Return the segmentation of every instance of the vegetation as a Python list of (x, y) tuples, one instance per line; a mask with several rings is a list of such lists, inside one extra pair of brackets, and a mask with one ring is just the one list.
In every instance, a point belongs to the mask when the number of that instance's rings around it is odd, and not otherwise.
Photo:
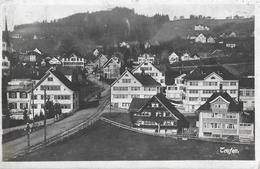
[[(193, 140), (189, 140), (185, 141), (168, 138), (157, 137), (145, 135), (133, 132), (110, 125), (101, 121), (99, 121), (88, 129), (83, 130), (77, 134), (56, 144), (43, 148), (35, 152), (30, 153), (26, 155), (12, 160), (13, 161), (74, 161), (99, 160), (254, 160), (254, 145), (240, 145), (224, 143), (217, 143)], [(236, 148), (239, 150), (239, 154), (235, 154), (229, 155), (220, 153), (220, 147), (232, 148)]]

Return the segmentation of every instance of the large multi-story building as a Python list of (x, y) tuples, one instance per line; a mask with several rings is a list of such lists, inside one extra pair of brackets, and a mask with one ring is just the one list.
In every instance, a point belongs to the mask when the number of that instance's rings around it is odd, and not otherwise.
[(184, 81), (186, 87), (184, 104), (185, 111), (189, 112), (193, 112), (206, 102), (206, 101), (212, 94), (213, 93), (217, 92), (220, 87), (222, 87), (224, 91), (230, 94), (230, 96), (236, 100), (238, 100), (238, 92), (239, 80), (231, 73), (223, 67), (216, 65), (218, 66), (205, 67), (207, 66), (202, 67), (198, 67), (194, 69), (191, 73), (187, 74), (184, 78), (185, 82)]
[(112, 106), (122, 108), (128, 109), (131, 102), (133, 98), (150, 98), (160, 92), (160, 89), (161, 85), (149, 75), (144, 72), (140, 73), (132, 74), (129, 70), (125, 70), (125, 71), (115, 82), (111, 84), (111, 102)]
[(183, 101), (185, 98), (185, 89), (186, 87), (184, 83), (184, 79), (183, 78), (187, 75), (184, 73), (178, 73), (174, 75), (176, 76), (171, 76), (173, 75), (172, 73), (170, 78), (172, 78), (175, 80), (167, 80), (166, 85), (166, 97), (171, 100), (179, 101)]
[(145, 73), (150, 75), (153, 78), (159, 83), (163, 86), (165, 86), (165, 77), (163, 73), (156, 67), (151, 63), (149, 62), (143, 62), (138, 65), (140, 66), (138, 66), (134, 69), (132, 71), (133, 74), (138, 73), (143, 73), (141, 72), (145, 71)]
[(151, 56), (150, 54), (144, 53), (144, 54), (139, 56), (138, 59), (138, 64), (142, 63), (143, 62), (149, 62), (154, 64), (155, 60), (155, 55)]
[(243, 123), (243, 118), (241, 117), (242, 109), (242, 104), (233, 99), (228, 93), (220, 91), (212, 94), (210, 98), (204, 104), (199, 107), (197, 111), (199, 114), (199, 121), (198, 125), (199, 129), (199, 137), (210, 138), (222, 138), (241, 139), (245, 139), (254, 140), (254, 125), (250, 123)]
[(23, 119), (23, 113), (24, 111), (29, 109), (30, 97), (29, 93), (27, 92), (31, 89), (33, 81), (29, 79), (12, 79), (9, 83), (8, 81), (7, 92), (7, 98), (8, 108), (11, 116), (9, 117), (16, 119)]
[(68, 113), (79, 109), (79, 93), (77, 87), (77, 86), (70, 81), (60, 72), (56, 70), (51, 68), (45, 74), (33, 87), (33, 100), (34, 104), (31, 104), (31, 108), (30, 106), (31, 111), (33, 110), (35, 115), (39, 115), (41, 111), (42, 112), (44, 113), (44, 91), (46, 88), (46, 94), (47, 100), (53, 101), (55, 103), (59, 103), (61, 106), (62, 113)]
[(184, 115), (179, 112), (175, 107), (163, 94), (159, 93), (148, 99), (146, 98), (133, 98), (133, 99), (130, 105), (129, 110), (132, 121), (134, 127), (152, 132), (156, 132), (160, 133), (161, 132), (169, 134), (177, 134), (177, 132), (181, 132), (183, 128), (188, 128), (189, 124), (187, 120), (185, 119)]
[(76, 53), (77, 52), (73, 52), (71, 53), (68, 55), (67, 55), (61, 59), (62, 65), (62, 66), (67, 67), (79, 67), (84, 68), (85, 66), (86, 61), (85, 58), (81, 57), (80, 54)]
[(240, 79), (239, 84), (239, 100), (243, 102), (243, 110), (246, 111), (251, 111), (255, 110), (255, 93), (254, 78), (252, 77), (248, 77), (250, 78), (244, 78)]

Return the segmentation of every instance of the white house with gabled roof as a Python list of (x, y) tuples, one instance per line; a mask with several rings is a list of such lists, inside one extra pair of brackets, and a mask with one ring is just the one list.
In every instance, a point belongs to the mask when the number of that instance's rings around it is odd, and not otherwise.
[(174, 64), (172, 63), (177, 62), (179, 61), (179, 56), (174, 52), (172, 52), (172, 53), (168, 58), (170, 64)]
[(120, 77), (120, 73), (121, 63), (119, 59), (120, 58), (114, 57), (111, 58), (104, 64), (102, 68), (103, 72), (103, 74), (102, 74), (105, 79), (118, 79), (116, 78)]
[[(77, 86), (70, 81), (60, 72), (52, 68), (45, 73), (45, 74), (33, 87), (33, 91), (34, 97), (30, 97), (33, 98), (34, 105), (31, 100), (29, 103), (30, 105), (30, 109), (31, 113), (33, 108), (34, 110), (34, 114), (36, 115), (40, 115), (40, 112), (44, 113), (44, 89), (46, 89), (46, 98), (55, 103), (59, 103), (61, 106), (62, 113), (69, 113), (75, 111), (79, 109), (79, 94)], [(31, 89), (29, 92), (31, 96)]]
[(207, 40), (206, 36), (201, 33), (202, 34), (200, 34), (195, 38), (195, 42), (200, 43), (206, 43), (207, 41)]
[(124, 73), (113, 83), (111, 85), (111, 104), (112, 106), (121, 108), (128, 109), (133, 98), (150, 98), (158, 93), (159, 93), (161, 84), (156, 81), (149, 75), (144, 73), (136, 73), (134, 74), (130, 71), (126, 69)]
[(138, 65), (140, 66), (138, 66), (134, 69), (132, 71), (133, 74), (138, 73), (142, 73), (143, 71), (147, 74), (148, 74), (159, 83), (163, 86), (165, 86), (165, 77), (163, 73), (155, 66), (152, 63), (148, 62), (144, 62), (140, 64)]

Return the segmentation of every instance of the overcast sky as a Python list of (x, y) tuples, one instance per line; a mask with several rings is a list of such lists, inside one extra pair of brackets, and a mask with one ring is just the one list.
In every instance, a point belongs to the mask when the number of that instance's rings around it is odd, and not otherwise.
[[(228, 16), (233, 16), (237, 14), (245, 16), (250, 16), (254, 15), (254, 4), (250, 3), (252, 1), (242, 0), (243, 1), (235, 0), (228, 0), (230, 1), (218, 0), (217, 2), (208, 0), (183, 0), (179, 1), (175, 0), (149, 0), (100, 0), (96, 1), (92, 0), (55, 0), (55, 2), (50, 0), (39, 0), (35, 1), (29, 0), (8, 0), (4, 5), (3, 10), (4, 14), (2, 20), (4, 20), (4, 16), (7, 16), (9, 28), (12, 30), (13, 26), (26, 23), (30, 23), (38, 21), (46, 20), (50, 21), (51, 20), (60, 18), (68, 16), (76, 13), (83, 12), (90, 12), (102, 10), (108, 10), (113, 8), (117, 6), (122, 7), (127, 7), (131, 9), (134, 9), (136, 13), (151, 16), (157, 13), (168, 14), (171, 20), (175, 16), (179, 16), (183, 15), (187, 18), (191, 14), (209, 16), (216, 18), (224, 18)], [(194, 4), (190, 4), (191, 1)]]

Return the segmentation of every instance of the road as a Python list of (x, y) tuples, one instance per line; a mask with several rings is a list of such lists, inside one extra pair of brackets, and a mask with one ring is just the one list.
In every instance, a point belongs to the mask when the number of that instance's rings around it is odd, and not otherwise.
[[(109, 94), (110, 88), (106, 86), (105, 90), (102, 93), (102, 97), (100, 101), (100, 106), (96, 107), (97, 108), (92, 108), (81, 110), (77, 112), (71, 116), (51, 125), (47, 126), (47, 139), (48, 139), (63, 132), (76, 126), (83, 122), (88, 120), (92, 115), (96, 113), (98, 109), (102, 104), (106, 103), (106, 100), (109, 99)], [(2, 157), (3, 155), (3, 160), (7, 160), (14, 157), (18, 154), (23, 151), (27, 148), (27, 136), (24, 136), (19, 138), (3, 144), (3, 152)], [(35, 145), (40, 143), (44, 141), (44, 129), (41, 129), (31, 133), (30, 138), (31, 145)]]

